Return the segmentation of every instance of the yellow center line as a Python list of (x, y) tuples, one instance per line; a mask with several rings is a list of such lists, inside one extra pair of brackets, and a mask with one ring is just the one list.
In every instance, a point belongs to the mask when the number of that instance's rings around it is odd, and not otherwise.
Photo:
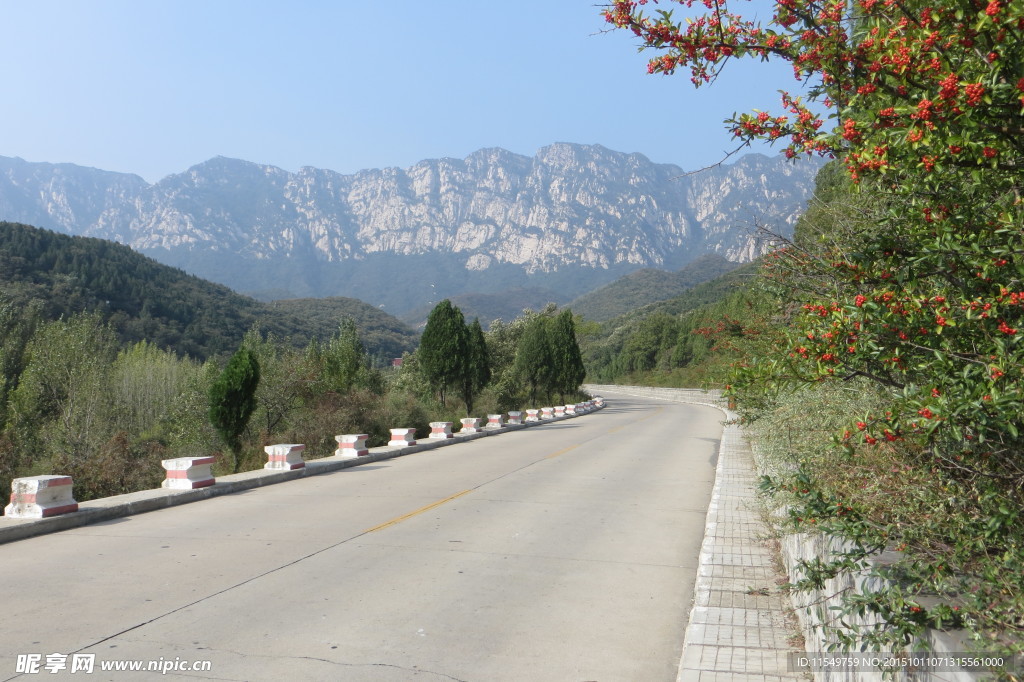
[(548, 459), (556, 457), (580, 446), (577, 444), (565, 448), (549, 455), (544, 459)]
[(374, 532), (399, 523), (417, 515), (435, 508), (472, 491), (471, 489), (460, 492), (425, 506), (401, 516), (388, 521), (362, 532), (366, 533)]

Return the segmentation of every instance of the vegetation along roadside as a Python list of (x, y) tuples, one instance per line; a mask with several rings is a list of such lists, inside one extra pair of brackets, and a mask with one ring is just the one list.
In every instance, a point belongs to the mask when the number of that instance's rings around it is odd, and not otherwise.
[[(779, 474), (763, 481), (767, 492), (786, 498), (793, 528), (825, 530), (852, 539), (858, 550), (823, 567), (807, 565), (802, 581), (819, 583), (829, 573), (857, 568), (882, 549), (898, 551), (899, 561), (885, 569), (893, 588), (862, 596), (849, 595), (834, 624), (848, 646), (887, 649), (908, 646), (925, 627), (964, 627), (983, 651), (1024, 652), (1024, 525), (1020, 521), (1024, 492), (1024, 376), (1024, 186), (1024, 5), (998, 0), (775, 2), (771, 18), (763, 22), (732, 13), (716, 2), (681, 24), (664, 6), (618, 0), (604, 10), (607, 21), (636, 35), (646, 49), (656, 50), (648, 70), (667, 75), (686, 68), (697, 87), (712, 83), (727, 62), (743, 57), (788, 61), (802, 84), (803, 96), (782, 93), (782, 112), (752, 111), (727, 121), (740, 143), (767, 139), (785, 144), (787, 155), (818, 154), (837, 159), (819, 175), (817, 195), (793, 237), (767, 258), (750, 316), (713, 326), (712, 333), (733, 338), (740, 353), (728, 386), (746, 422), (778, 425), (780, 412), (787, 409), (796, 438), (777, 428), (760, 431), (782, 458)], [(881, 616), (885, 626), (863, 633), (848, 627), (844, 615), (865, 611)]]

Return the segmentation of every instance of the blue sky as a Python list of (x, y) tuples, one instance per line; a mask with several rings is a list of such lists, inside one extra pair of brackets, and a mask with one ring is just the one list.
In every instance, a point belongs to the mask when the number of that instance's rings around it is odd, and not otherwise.
[(716, 85), (694, 90), (685, 72), (671, 77), (646, 75), (647, 53), (638, 53), (634, 36), (621, 31), (607, 33), (596, 0), (393, 0), (383, 3), (330, 0), (0, 0), (0, 21), (5, 33), (0, 61), (0, 154), (33, 161), (66, 162), (140, 175), (152, 182), (220, 154), (292, 170), (308, 165), (349, 173), (365, 168), (409, 166), (424, 158), (463, 157), (483, 147), (502, 147), (528, 156), (551, 142), (597, 143), (618, 151), (643, 153), (655, 162), (674, 163), (690, 171), (716, 162), (735, 146), (721, 121), (737, 111), (777, 107), (779, 89), (799, 90), (786, 65), (736, 63)]

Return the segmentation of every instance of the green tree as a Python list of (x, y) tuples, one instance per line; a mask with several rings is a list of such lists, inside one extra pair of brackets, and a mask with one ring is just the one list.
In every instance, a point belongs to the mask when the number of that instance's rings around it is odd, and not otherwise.
[(39, 301), (33, 301), (28, 307), (16, 304), (5, 295), (0, 294), (0, 429), (6, 424), (9, 394), (17, 387), (18, 381), (28, 359), (26, 349), (40, 322), (41, 314)]
[(256, 406), (256, 393), (260, 380), (260, 367), (255, 354), (250, 349), (242, 347), (232, 356), (224, 370), (210, 388), (209, 397), (209, 420), (233, 454), (235, 472), (239, 470), (242, 445), (241, 437)]
[(445, 405), (448, 391), (451, 387), (460, 385), (466, 373), (468, 357), (468, 332), (462, 312), (447, 299), (438, 304), (430, 313), (422, 336), (417, 354), (420, 369), (430, 385), (437, 394), (442, 405)]
[(165, 426), (179, 397), (185, 391), (191, 377), (199, 371), (199, 364), (187, 358), (180, 358), (172, 352), (160, 349), (153, 343), (141, 341), (119, 352), (113, 364), (110, 378), (111, 396), (114, 406), (113, 413), (118, 429), (142, 438), (165, 437)]
[(669, 358), (679, 333), (678, 321), (674, 316), (663, 313), (656, 313), (641, 320), (627, 338), (622, 349), (619, 361), (621, 369), (626, 372), (645, 371), (654, 369), (663, 363), (663, 359)]
[(515, 364), (517, 351), (521, 338), (533, 319), (537, 317), (537, 312), (527, 309), (522, 315), (511, 322), (506, 323), (499, 319), (492, 322), (485, 335), (489, 357), (497, 409), (504, 412), (522, 407), (524, 398), (522, 384), (517, 375)]
[(460, 394), (466, 405), (467, 415), (472, 414), (474, 400), (476, 396), (489, 383), (491, 376), (489, 353), (483, 331), (478, 319), (474, 319), (473, 323), (468, 326), (467, 333), (466, 364), (465, 371), (461, 379)]
[(43, 324), (33, 336), (26, 349), (28, 360), (17, 387), (11, 396), (11, 432), (27, 465), (35, 459), (47, 460), (59, 454), (65, 454), (84, 461), (110, 436), (112, 427), (109, 382), (111, 365), (116, 351), (116, 342), (112, 330), (101, 322), (97, 314), (82, 314)]
[(340, 393), (345, 393), (355, 387), (366, 370), (367, 360), (365, 349), (359, 335), (359, 331), (354, 320), (347, 316), (341, 323), (337, 332), (326, 345), (322, 354), (326, 379), (331, 389)]
[(517, 348), (514, 366), (516, 374), (528, 387), (530, 402), (534, 404), (540, 395), (550, 397), (553, 382), (554, 354), (551, 342), (552, 319), (544, 314), (534, 318), (524, 331)]
[(558, 393), (563, 400), (577, 392), (586, 374), (581, 353), (576, 335), (575, 324), (571, 310), (567, 309), (561, 312), (553, 321), (551, 329), (552, 375), (552, 391)]
[(219, 437), (209, 418), (210, 403), (209, 399), (210, 389), (220, 376), (221, 371), (213, 360), (208, 360), (191, 372), (180, 393), (176, 397), (166, 420), (168, 446), (175, 457), (206, 455), (212, 451)]
[(250, 422), (268, 436), (286, 430), (292, 416), (307, 404), (314, 378), (315, 371), (307, 353), (284, 342), (271, 333), (265, 335), (255, 325), (245, 336), (242, 347), (252, 352), (259, 367), (259, 381), (256, 393), (256, 408)]
[[(1020, 563), (1024, 436), (1024, 141), (1021, 111), (1024, 104), (1024, 2), (935, 0), (820, 2), (816, 0), (776, 0), (763, 22), (731, 13), (721, 1), (706, 2), (707, 12), (679, 22), (666, 9), (644, 17), (637, 2), (617, 0), (604, 13), (609, 22), (630, 30), (658, 54), (648, 65), (651, 72), (668, 74), (687, 67), (696, 85), (713, 82), (726, 63), (743, 57), (789, 61), (797, 78), (808, 84), (806, 101), (783, 92), (781, 112), (758, 111), (733, 117), (728, 123), (741, 141), (786, 140), (789, 157), (808, 152), (837, 157), (848, 171), (850, 185), (823, 175), (818, 198), (827, 211), (802, 225), (795, 242), (773, 255), (774, 291), (779, 294), (780, 321), (790, 323), (776, 345), (749, 359), (734, 385), (743, 397), (839, 382), (873, 382), (881, 397), (879, 407), (866, 414), (850, 414), (835, 440), (842, 457), (883, 458), (896, 451), (902, 471), (918, 473), (921, 487), (934, 484), (932, 507), (908, 523), (905, 511), (871, 510), (870, 526), (885, 529), (884, 543), (906, 546), (903, 582), (941, 593), (954, 583), (959, 594), (974, 600), (971, 621), (1021, 651), (1021, 575), (1010, 567)], [(826, 467), (808, 473), (808, 483), (833, 480), (837, 473)], [(855, 479), (856, 470), (837, 455), (841, 473)], [(908, 500), (928, 499), (923, 490), (914, 489)]]

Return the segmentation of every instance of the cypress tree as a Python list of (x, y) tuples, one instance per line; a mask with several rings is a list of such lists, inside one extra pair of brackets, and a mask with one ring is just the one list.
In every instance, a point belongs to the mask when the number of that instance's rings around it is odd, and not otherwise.
[(468, 333), (462, 312), (447, 299), (438, 304), (430, 313), (420, 343), (417, 355), (421, 370), (428, 383), (438, 394), (441, 404), (445, 405), (447, 393), (450, 387), (460, 385), (466, 372), (468, 349)]
[(234, 469), (237, 474), (240, 467), (241, 443), (241, 436), (256, 406), (256, 391), (260, 378), (260, 367), (254, 353), (247, 348), (241, 348), (232, 356), (224, 370), (215, 382), (211, 385), (209, 393), (209, 420), (232, 452), (234, 459)]
[(466, 404), (467, 416), (472, 413), (475, 396), (489, 383), (491, 376), (489, 355), (484, 334), (478, 318), (475, 318), (473, 323), (467, 327), (467, 337), (466, 366), (461, 382), (461, 396)]
[(514, 367), (516, 374), (528, 385), (531, 404), (535, 402), (539, 394), (542, 390), (546, 395), (550, 395), (552, 382), (553, 360), (553, 352), (550, 340), (551, 319), (542, 315), (533, 319), (524, 332), (517, 349)]
[(563, 398), (576, 392), (585, 377), (586, 372), (584, 366), (580, 349), (576, 338), (574, 321), (571, 311), (567, 309), (559, 314), (554, 320), (551, 331), (552, 370), (551, 377), (551, 392), (557, 392)]

